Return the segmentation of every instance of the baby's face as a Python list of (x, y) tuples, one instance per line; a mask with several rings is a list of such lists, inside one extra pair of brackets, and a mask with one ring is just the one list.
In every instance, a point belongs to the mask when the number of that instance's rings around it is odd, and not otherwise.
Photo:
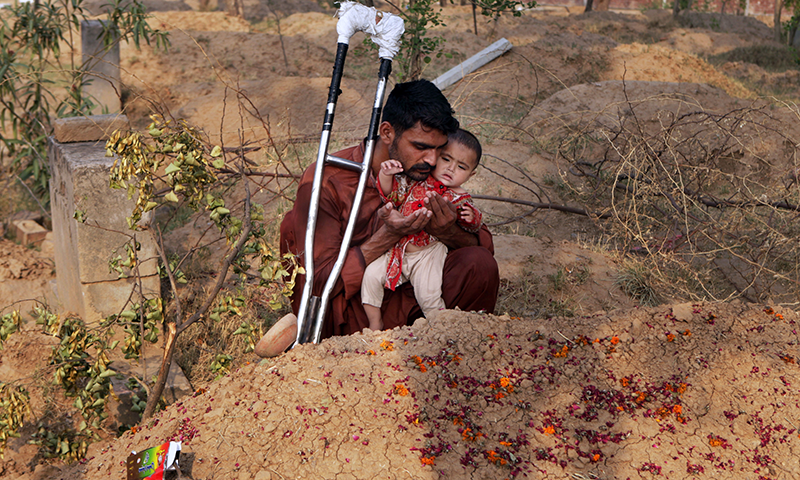
[(438, 159), (432, 174), (434, 178), (449, 188), (459, 187), (467, 180), (471, 177), (474, 172), (476, 163), (475, 152), (460, 143), (454, 142), (449, 142)]

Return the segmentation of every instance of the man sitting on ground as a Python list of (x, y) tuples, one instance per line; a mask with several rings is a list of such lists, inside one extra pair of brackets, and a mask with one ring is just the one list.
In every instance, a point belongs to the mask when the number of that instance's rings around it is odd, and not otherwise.
[[(424, 230), (446, 245), (449, 250), (443, 270), (442, 297), (447, 308), (492, 312), (496, 304), (499, 281), (498, 267), (493, 257), (492, 235), (484, 225), (477, 233), (470, 233), (458, 226), (456, 207), (435, 193), (428, 194), (425, 207), (405, 217), (388, 203), (384, 205), (374, 182), (382, 163), (390, 159), (398, 160), (403, 166), (405, 175), (415, 181), (426, 180), (448, 140), (448, 136), (460, 127), (448, 101), (436, 86), (425, 79), (396, 85), (387, 99), (371, 164), (371, 175), (359, 211), (352, 239), (341, 274), (330, 295), (331, 300), (323, 323), (322, 338), (357, 333), (370, 325), (363, 307), (360, 292), (363, 275), (367, 266), (394, 246), (404, 236)], [(338, 255), (346, 223), (353, 205), (359, 172), (328, 165), (323, 172), (314, 248), (314, 276), (313, 295), (320, 296)], [(282, 254), (288, 252), (301, 256), (304, 251), (305, 233), (315, 167), (312, 163), (302, 175), (293, 209), (286, 214), (281, 224), (280, 248)], [(255, 352), (263, 357), (279, 355), (294, 342), (296, 323), (305, 275), (298, 275), (295, 291), (291, 298), (293, 313), (281, 319), (259, 343)], [(409, 324), (421, 316), (411, 285), (405, 284), (393, 291), (386, 292), (381, 308), (385, 330)], [(358, 145), (336, 153), (337, 157), (363, 163), (365, 141)]]

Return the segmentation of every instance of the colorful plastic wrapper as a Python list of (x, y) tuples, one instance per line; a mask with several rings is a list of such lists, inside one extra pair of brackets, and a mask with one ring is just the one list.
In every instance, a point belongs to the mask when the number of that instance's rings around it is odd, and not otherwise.
[(158, 446), (149, 448), (140, 452), (132, 452), (127, 459), (127, 480), (163, 480), (165, 471), (176, 470), (178, 466), (178, 459), (181, 450), (181, 446), (180, 442), (168, 442)]

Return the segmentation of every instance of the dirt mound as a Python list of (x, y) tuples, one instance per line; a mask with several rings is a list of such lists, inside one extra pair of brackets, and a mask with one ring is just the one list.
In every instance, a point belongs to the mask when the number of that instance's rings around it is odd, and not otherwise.
[(175, 30), (182, 31), (205, 32), (218, 32), (222, 31), (229, 32), (249, 32), (251, 29), (249, 23), (238, 17), (228, 15), (224, 12), (162, 11), (155, 11), (148, 21), (151, 28), (158, 29), (164, 31), (171, 31)]
[(330, 339), (317, 346), (302, 346), (270, 362), (247, 366), (165, 411), (135, 434), (127, 433), (113, 443), (96, 445), (87, 463), (59, 475), (66, 479), (124, 478), (122, 463), (129, 452), (172, 440), (182, 441), (195, 478), (419, 478), (638, 478), (652, 475), (673, 478), (787, 478), (798, 469), (798, 389), (796, 313), (727, 304), (688, 305), (630, 310), (574, 319), (555, 318), (536, 322), (515, 318), (449, 311), (398, 330)]
[(313, 0), (297, 0), (285, 1), (263, 0), (243, 0), (244, 15), (248, 19), (274, 19), (275, 17), (284, 18), (294, 14), (299, 14), (311, 12), (322, 12), (323, 10), (317, 2)]
[[(632, 307), (637, 304), (624, 293), (616, 282), (620, 264), (607, 253), (589, 249), (569, 240), (555, 241), (550, 236), (557, 238), (561, 235), (553, 229), (541, 229), (548, 232), (540, 238), (517, 235), (494, 235), (495, 257), (498, 263), (503, 291), (496, 313), (508, 314), (507, 306), (516, 308), (519, 315), (528, 318), (543, 317), (557, 305), (578, 315), (588, 315), (601, 311)], [(579, 231), (573, 224), (564, 230)], [(520, 303), (529, 306), (527, 310), (519, 310)], [(558, 219), (560, 223), (569, 223), (562, 215)], [(519, 279), (525, 279), (525, 284), (518, 285)]]
[(680, 111), (689, 108), (725, 111), (739, 104), (740, 100), (726, 95), (722, 90), (706, 84), (651, 81), (620, 80), (612, 80), (590, 84), (579, 85), (561, 91), (540, 103), (529, 118), (534, 124), (558, 126), (574, 124), (587, 115), (596, 118), (597, 125), (608, 125), (618, 123), (622, 117), (629, 114), (629, 104), (637, 106), (636, 114), (646, 121), (658, 122), (659, 111)]
[(704, 61), (693, 55), (653, 45), (630, 44), (619, 46), (611, 52), (610, 66), (608, 70), (601, 75), (604, 80), (631, 80), (669, 82), (704, 83), (721, 88), (731, 96), (742, 98), (752, 98), (754, 94), (741, 85), (721, 73)]
[(732, 77), (742, 79), (746, 81), (767, 86), (790, 95), (794, 95), (800, 92), (800, 71), (796, 70), (788, 70), (784, 72), (774, 73), (776, 72), (769, 73), (763, 68), (752, 63), (735, 61), (726, 63), (720, 68), (723, 72)]
[(52, 274), (53, 266), (52, 261), (43, 257), (40, 253), (34, 250), (26, 248), (11, 241), (0, 238), (0, 281), (11, 280), (34, 280), (44, 277), (48, 277)]
[(725, 15), (716, 13), (712, 13), (689, 11), (683, 10), (678, 17), (678, 23), (686, 28), (701, 29), (708, 29), (719, 32), (734, 33), (750, 39), (751, 42), (766, 42), (771, 41), (774, 37), (774, 31), (764, 23), (753, 17), (740, 15)]

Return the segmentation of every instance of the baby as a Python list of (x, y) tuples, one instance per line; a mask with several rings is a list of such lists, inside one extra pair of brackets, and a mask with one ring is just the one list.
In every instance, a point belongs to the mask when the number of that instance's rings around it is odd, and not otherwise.
[[(474, 174), (482, 154), (481, 144), (474, 135), (462, 128), (448, 137), (448, 142), (436, 164), (432, 173), (426, 180), (414, 182), (403, 174), (403, 165), (397, 160), (388, 160), (382, 163), (378, 177), (379, 191), (384, 200), (390, 202), (406, 216), (423, 207), (427, 192), (435, 192), (458, 207), (458, 225), (470, 232), (476, 232), (480, 229), (482, 216), (479, 210), (472, 204), (470, 195), (460, 186)], [(368, 265), (363, 277), (361, 295), (371, 330), (383, 330), (383, 324), (380, 307), (382, 303), (384, 286), (392, 290), (405, 281), (409, 281), (413, 285), (416, 299), (426, 317), (432, 311), (444, 309), (445, 305), (442, 297), (442, 272), (448, 250), (445, 245), (423, 230), (415, 234), (402, 238), (391, 250)]]

